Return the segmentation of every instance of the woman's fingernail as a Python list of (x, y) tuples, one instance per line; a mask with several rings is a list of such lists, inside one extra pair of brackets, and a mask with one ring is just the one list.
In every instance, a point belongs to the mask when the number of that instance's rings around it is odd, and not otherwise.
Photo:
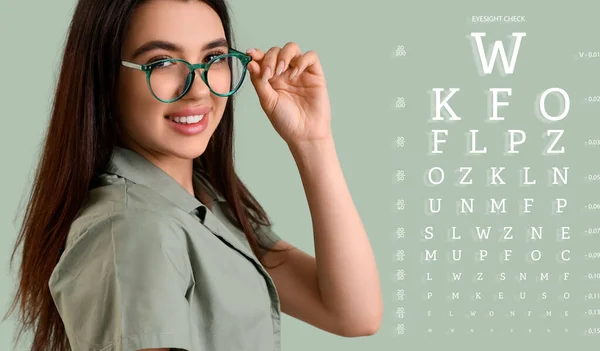
[(278, 76), (282, 73), (284, 66), (284, 61), (282, 60), (280, 61), (279, 62), (279, 63), (277, 67), (276, 74)]
[(263, 77), (263, 81), (266, 82), (270, 77), (271, 72), (271, 68), (269, 67), (267, 67), (264, 72)]
[(256, 49), (254, 48), (250, 48), (246, 50), (246, 53), (249, 54), (253, 53)]
[(297, 73), (298, 72), (298, 68), (296, 66), (292, 72), (290, 76), (290, 79), (293, 79)]

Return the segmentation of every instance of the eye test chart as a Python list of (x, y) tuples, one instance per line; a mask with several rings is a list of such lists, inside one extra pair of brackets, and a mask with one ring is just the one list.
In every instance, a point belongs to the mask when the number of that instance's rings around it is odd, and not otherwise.
[(385, 68), (388, 74), (381, 100), (388, 108), (380, 118), (388, 156), (387, 179), (390, 188), (385, 204), (388, 215), (389, 248), (382, 275), (389, 290), (384, 293), (389, 316), (385, 329), (400, 345), (414, 345), (420, 341), (433, 340), (450, 345), (472, 344), (490, 349), (493, 339), (522, 346), (516, 349), (536, 349), (537, 342), (553, 340), (574, 340), (582, 345), (600, 345), (600, 161), (600, 46), (597, 25), (582, 7), (572, 16), (556, 10), (521, 13), (514, 6), (511, 11), (494, 11), (486, 13), (465, 10), (463, 15), (436, 16), (439, 22), (423, 23), (411, 33), (404, 27), (386, 49)]

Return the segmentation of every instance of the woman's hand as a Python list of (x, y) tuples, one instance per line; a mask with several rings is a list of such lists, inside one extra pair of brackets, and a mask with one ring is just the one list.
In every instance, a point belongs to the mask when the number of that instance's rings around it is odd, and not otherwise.
[(303, 143), (323, 140), (331, 138), (331, 129), (330, 125), (331, 113), (330, 103), (323, 71), (316, 53), (310, 50), (303, 54), (297, 44), (289, 42), (283, 48), (273, 47), (265, 53), (258, 49), (249, 49), (246, 53), (253, 58), (248, 67), (252, 83), (257, 93), (260, 104), (275, 129), (288, 145), (294, 145)]

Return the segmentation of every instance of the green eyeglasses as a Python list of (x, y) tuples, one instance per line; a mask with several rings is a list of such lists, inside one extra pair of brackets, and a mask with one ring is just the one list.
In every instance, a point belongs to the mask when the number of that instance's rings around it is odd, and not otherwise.
[(146, 78), (148, 86), (153, 96), (158, 100), (165, 103), (171, 103), (180, 99), (188, 92), (194, 81), (196, 69), (202, 69), (200, 76), (211, 92), (219, 97), (227, 97), (232, 95), (241, 87), (249, 64), (252, 60), (250, 56), (234, 49), (229, 48), (228, 54), (218, 55), (211, 59), (208, 63), (192, 64), (182, 59), (174, 58), (160, 60), (147, 64), (138, 64), (126, 61), (120, 62), (123, 66), (140, 70), (146, 72)]

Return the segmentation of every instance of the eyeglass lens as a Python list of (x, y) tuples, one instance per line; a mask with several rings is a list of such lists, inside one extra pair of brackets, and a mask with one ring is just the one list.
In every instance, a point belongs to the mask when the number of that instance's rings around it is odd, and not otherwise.
[[(191, 79), (191, 73), (187, 65), (180, 61), (163, 62), (154, 68), (150, 75), (150, 87), (153, 93), (160, 99), (165, 101), (179, 98), (184, 92)], [(242, 79), (243, 63), (238, 57), (232, 56), (225, 56), (211, 63), (206, 73), (209, 88), (217, 94), (228, 94), (236, 88)], [(194, 81), (198, 84), (204, 84), (201, 82), (196, 82), (201, 79), (198, 76)]]

